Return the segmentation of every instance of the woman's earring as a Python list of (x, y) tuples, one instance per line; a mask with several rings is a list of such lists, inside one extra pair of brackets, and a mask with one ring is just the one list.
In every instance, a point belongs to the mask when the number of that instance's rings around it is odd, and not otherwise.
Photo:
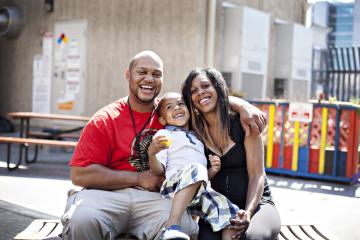
[(197, 108), (194, 108), (194, 113), (197, 115), (199, 115), (199, 112)]

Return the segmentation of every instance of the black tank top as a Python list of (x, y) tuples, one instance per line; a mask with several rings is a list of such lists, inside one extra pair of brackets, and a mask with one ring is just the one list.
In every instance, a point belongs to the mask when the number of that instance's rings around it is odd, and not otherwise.
[[(230, 116), (230, 135), (235, 144), (225, 155), (221, 157), (221, 169), (210, 182), (213, 189), (227, 197), (232, 202), (242, 209), (245, 208), (248, 185), (248, 174), (247, 169), (245, 147), (244, 145), (245, 133), (240, 124), (240, 119), (238, 114)], [(270, 188), (268, 184), (267, 178), (265, 175), (264, 190), (260, 203), (267, 202), (273, 204)], [(209, 149), (205, 149), (206, 155), (211, 154), (216, 155)], [(208, 160), (208, 168), (210, 164)]]

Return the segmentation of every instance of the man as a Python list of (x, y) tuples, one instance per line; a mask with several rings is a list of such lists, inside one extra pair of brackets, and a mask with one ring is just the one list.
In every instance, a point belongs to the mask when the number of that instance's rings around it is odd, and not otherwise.
[[(163, 62), (157, 54), (151, 51), (144, 51), (137, 54), (131, 61), (125, 74), (129, 85), (129, 96), (112, 103), (98, 111), (84, 128), (71, 161), (71, 178), (73, 183), (85, 189), (69, 197), (62, 221), (64, 227), (62, 236), (66, 239), (113, 239), (120, 234), (126, 233), (140, 239), (158, 239), (171, 209), (171, 200), (161, 198), (158, 190), (162, 179), (149, 172), (146, 150), (155, 132), (163, 127), (159, 122), (155, 107), (155, 102), (163, 83)], [(264, 117), (258, 110), (239, 100), (234, 106), (235, 110), (242, 111), (244, 123), (259, 131), (265, 126)], [(197, 225), (186, 212), (181, 219), (181, 227), (190, 237), (196, 237), (198, 229)]]

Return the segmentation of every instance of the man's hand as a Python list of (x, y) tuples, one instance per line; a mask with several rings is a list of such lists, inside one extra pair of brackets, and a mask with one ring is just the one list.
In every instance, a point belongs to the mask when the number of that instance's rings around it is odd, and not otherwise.
[(155, 175), (149, 170), (147, 171), (146, 171), (139, 173), (138, 178), (138, 183), (137, 185), (142, 188), (146, 189), (150, 191), (158, 191), (161, 189), (158, 187), (162, 185), (160, 185), (161, 179), (161, 177)]
[(265, 113), (260, 110), (256, 107), (250, 104), (244, 104), (241, 110), (240, 111), (240, 118), (241, 124), (245, 132), (246, 136), (250, 136), (250, 130), (257, 134), (258, 135), (266, 128), (267, 122), (267, 117)]
[(243, 211), (242, 209), (237, 212), (237, 216), (236, 219), (231, 219), (231, 226), (229, 226), (229, 228), (237, 232), (236, 233), (232, 238), (239, 239), (242, 235), (247, 229), (250, 223), (250, 214), (248, 214), (244, 209)]

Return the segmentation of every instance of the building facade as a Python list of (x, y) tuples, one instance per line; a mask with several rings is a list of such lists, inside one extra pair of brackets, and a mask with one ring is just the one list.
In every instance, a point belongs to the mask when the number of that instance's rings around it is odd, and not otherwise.
[[(127, 94), (128, 86), (124, 76), (124, 71), (131, 58), (139, 51), (150, 49), (158, 53), (164, 61), (164, 85), (162, 93), (169, 91), (179, 91), (181, 84), (191, 69), (211, 65), (221, 70), (223, 38), (223, 28), (224, 4), (231, 4), (237, 6), (245, 6), (269, 13), (270, 31), (266, 81), (268, 82), (266, 92), (267, 97), (273, 96), (273, 71), (275, 59), (275, 51), (272, 47), (276, 41), (275, 27), (273, 23), (277, 18), (292, 23), (304, 24), (305, 0), (260, 0), (256, 1), (184, 0), (177, 1), (167, 0), (108, 0), (104, 1), (88, 0), (68, 0), (54, 1), (53, 9), (45, 5), (45, 0), (0, 0), (0, 7), (14, 5), (21, 8), (24, 18), (24, 24), (20, 35), (12, 40), (0, 35), (0, 116), (12, 111), (33, 111), (37, 104), (49, 105), (50, 112), (80, 115), (92, 115), (99, 108)], [(42, 83), (45, 78), (47, 83)], [(47, 108), (43, 107), (39, 111)]]
[(359, 45), (360, 25), (359, 23), (360, 19), (360, 0), (356, 0), (351, 3), (343, 3), (335, 1), (331, 3), (324, 1), (315, 2), (311, 8), (312, 12), (311, 16), (313, 24), (321, 26), (330, 28), (331, 30), (328, 35), (327, 44), (335, 46), (346, 46)]

